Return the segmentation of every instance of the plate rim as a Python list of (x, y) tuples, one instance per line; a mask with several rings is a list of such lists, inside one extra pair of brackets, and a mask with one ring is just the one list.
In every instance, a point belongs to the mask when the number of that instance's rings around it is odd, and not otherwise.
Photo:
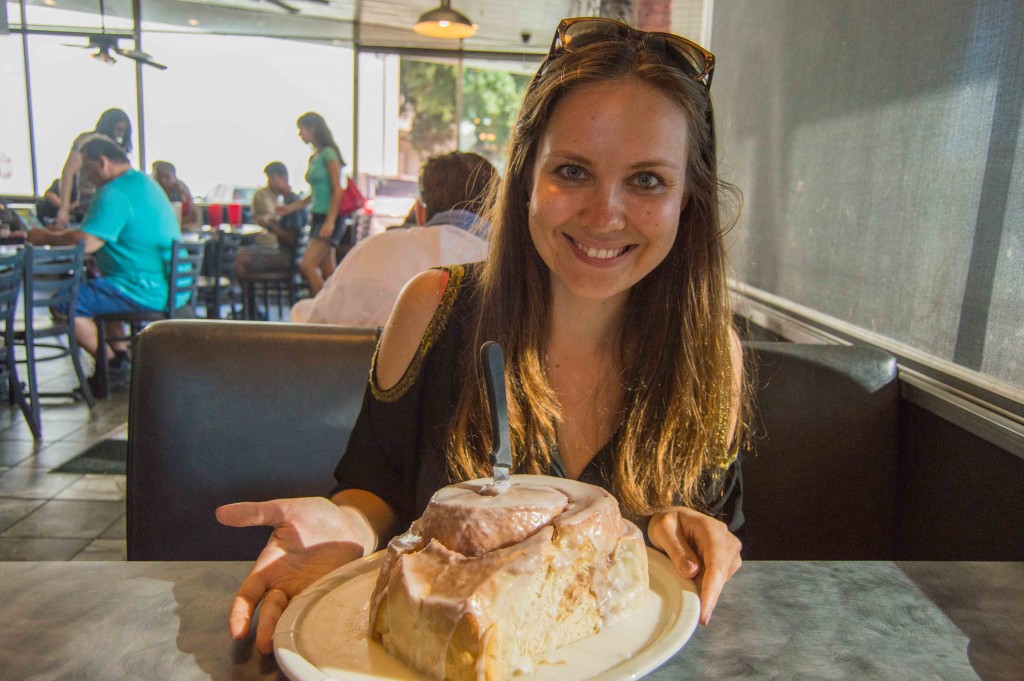
[[(696, 586), (693, 581), (678, 574), (669, 558), (659, 551), (647, 546), (651, 589), (666, 601), (676, 600), (675, 613), (670, 624), (659, 632), (635, 655), (585, 680), (590, 681), (632, 681), (656, 669), (683, 648), (696, 629), (700, 609)], [(274, 654), (281, 671), (292, 681), (349, 681), (379, 679), (380, 677), (356, 671), (346, 672), (344, 676), (328, 675), (304, 657), (300, 651), (298, 638), (303, 618), (319, 600), (345, 582), (378, 569), (387, 550), (383, 549), (327, 573), (290, 601), (278, 622), (272, 638)], [(654, 590), (655, 581), (666, 587), (666, 591)], [(673, 586), (678, 587), (678, 594), (674, 597), (671, 590)]]

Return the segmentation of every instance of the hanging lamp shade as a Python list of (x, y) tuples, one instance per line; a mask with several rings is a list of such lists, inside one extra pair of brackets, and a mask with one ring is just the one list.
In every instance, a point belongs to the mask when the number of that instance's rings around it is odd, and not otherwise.
[(471, 22), (466, 16), (451, 8), (449, 0), (442, 0), (441, 6), (420, 16), (418, 22), (414, 27), (415, 32), (425, 36), (438, 38), (457, 39), (472, 37), (476, 32), (478, 27)]

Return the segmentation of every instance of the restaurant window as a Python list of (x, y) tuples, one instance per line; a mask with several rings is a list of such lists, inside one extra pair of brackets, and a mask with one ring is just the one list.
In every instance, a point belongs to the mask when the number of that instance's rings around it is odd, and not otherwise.
[(32, 171), (28, 129), (28, 114), (25, 91), (22, 35), (0, 35), (0, 123), (0, 195), (18, 194), (33, 195)]
[(400, 70), (400, 118), (399, 137), (400, 165), (407, 175), (417, 176), (420, 165), (430, 156), (449, 152), (458, 149), (456, 116), (459, 105), (456, 78), (459, 66), (454, 59), (430, 59), (402, 58)]
[(349, 165), (343, 172), (351, 172), (353, 143), (352, 136), (352, 49), (328, 44), (261, 37), (149, 32), (144, 34), (145, 50), (168, 65), (167, 71), (148, 70), (145, 75), (147, 161), (166, 160), (176, 165), (180, 177), (198, 197), (220, 183), (252, 188), (264, 183), (263, 169), (271, 160), (285, 163), (294, 190), (308, 192), (304, 179), (311, 150), (297, 136), (296, 119), (309, 110), (323, 115)]
[(430, 155), (456, 150), (479, 153), (500, 168), (504, 165), (507, 142), (524, 92), (535, 64), (518, 64), (511, 66), (479, 60), (461, 62), (404, 58), (401, 67), (401, 116), (406, 122), (401, 131), (404, 135), (403, 149), (408, 156), (406, 167), (412, 166), (411, 160), (416, 160), (415, 168)]
[(477, 153), (491, 161), (499, 169), (504, 167), (507, 154), (507, 143), (516, 118), (521, 101), (537, 64), (531, 61), (507, 62), (487, 62), (480, 60), (473, 62), (467, 61), (462, 73), (462, 104), (460, 108), (459, 137), (459, 150)]
[[(103, 111), (112, 108), (123, 109), (133, 123), (133, 147), (138, 150), (137, 107), (135, 72), (133, 62), (123, 59), (111, 64), (93, 59), (90, 51), (66, 46), (80, 39), (66, 36), (32, 34), (28, 36), (37, 174), (41, 192), (60, 174), (73, 142), (78, 135), (92, 130)], [(132, 160), (137, 165), (138, 153), (133, 151)]]
[(398, 55), (373, 52), (360, 52), (358, 56), (359, 71), (358, 124), (358, 156), (361, 190), (368, 191), (375, 178), (383, 176), (416, 175), (416, 166), (409, 167), (405, 160), (406, 154), (399, 154), (400, 138), (407, 134), (407, 121), (399, 121), (400, 96), (399, 73), (401, 59)]
[[(504, 165), (508, 138), (529, 76), (536, 64), (523, 61), (508, 64), (491, 60), (463, 61), (448, 57), (422, 56), (403, 56), (378, 52), (361, 52), (359, 58), (360, 105), (359, 116), (359, 181), (374, 217), (364, 225), (361, 237), (404, 221), (417, 193), (416, 180), (421, 164), (431, 156), (458, 150), (476, 152), (493, 162), (500, 170)], [(374, 201), (381, 194), (387, 194), (387, 200)]]

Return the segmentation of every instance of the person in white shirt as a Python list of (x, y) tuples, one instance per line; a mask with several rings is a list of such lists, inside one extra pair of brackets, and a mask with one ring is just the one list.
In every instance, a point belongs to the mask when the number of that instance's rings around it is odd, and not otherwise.
[(480, 216), (484, 209), (490, 185), (497, 173), (490, 161), (475, 153), (454, 152), (428, 159), (420, 169), (419, 194), (415, 207), (417, 226), (393, 228), (362, 241), (349, 252), (315, 298), (300, 301), (291, 309), (291, 322), (314, 323), (369, 327), (384, 326), (400, 293), (408, 280), (421, 272), (437, 266), (468, 263), (483, 260), (487, 252), (487, 222)]

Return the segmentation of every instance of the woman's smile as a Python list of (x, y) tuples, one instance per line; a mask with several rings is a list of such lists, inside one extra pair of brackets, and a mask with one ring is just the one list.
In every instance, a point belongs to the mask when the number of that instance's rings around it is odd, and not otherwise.
[(565, 235), (567, 240), (572, 244), (576, 252), (583, 258), (590, 260), (609, 262), (617, 259), (626, 254), (634, 246), (630, 245), (619, 246), (601, 245), (589, 245), (568, 235)]

